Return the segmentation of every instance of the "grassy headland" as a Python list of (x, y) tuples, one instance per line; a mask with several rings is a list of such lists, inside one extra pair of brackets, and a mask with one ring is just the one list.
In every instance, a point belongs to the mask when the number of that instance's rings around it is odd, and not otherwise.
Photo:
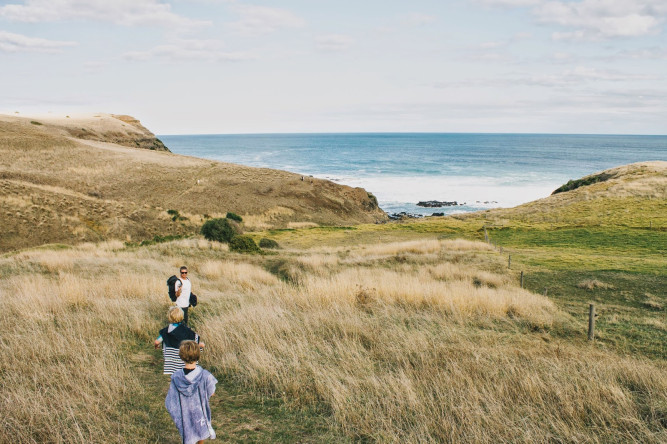
[(52, 243), (76, 244), (81, 242), (120, 239), (138, 242), (160, 235), (184, 236), (195, 234), (207, 218), (224, 216), (229, 211), (243, 215), (248, 229), (367, 223), (387, 219), (374, 198), (361, 188), (354, 188), (278, 170), (248, 167), (177, 155), (164, 150), (152, 149), (159, 141), (136, 121), (128, 117), (101, 114), (84, 118), (25, 118), (0, 115), (0, 219), (5, 233), (0, 239), (0, 252)]

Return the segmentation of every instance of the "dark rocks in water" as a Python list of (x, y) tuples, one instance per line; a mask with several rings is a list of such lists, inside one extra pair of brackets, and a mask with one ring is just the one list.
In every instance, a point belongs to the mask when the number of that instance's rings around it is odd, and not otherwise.
[(433, 213), (429, 216), (436, 217), (440, 217), (444, 216), (444, 213), (442, 212), (436, 212), (434, 213)]
[(457, 206), (459, 204), (455, 201), (440, 201), (432, 200), (430, 201), (421, 201), (416, 204), (417, 206), (431, 208), (436, 208), (453, 206)]
[(423, 215), (404, 212), (399, 212), (401, 213), (393, 213), (388, 215), (389, 219), (392, 220), (398, 220), (414, 218), (421, 218), (424, 216)]

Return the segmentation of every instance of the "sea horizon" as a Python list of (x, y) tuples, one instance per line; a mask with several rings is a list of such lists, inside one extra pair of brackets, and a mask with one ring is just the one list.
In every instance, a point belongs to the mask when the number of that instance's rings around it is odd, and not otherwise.
[[(620, 135), (516, 133), (364, 132), (360, 133), (277, 133), (162, 135), (158, 136), (174, 153), (256, 167), (278, 169), (329, 180), (346, 185), (363, 188), (377, 197), (380, 207), (389, 214), (403, 212), (420, 216), (469, 212), (498, 207), (511, 207), (546, 197), (569, 180), (576, 179), (613, 167), (643, 161), (667, 160), (667, 135)], [(427, 208), (416, 205), (419, 201), (457, 202), (450, 206)]]

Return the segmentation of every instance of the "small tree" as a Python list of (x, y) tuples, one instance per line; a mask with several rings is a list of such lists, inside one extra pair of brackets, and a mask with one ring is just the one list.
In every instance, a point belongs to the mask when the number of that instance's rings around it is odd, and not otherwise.
[(223, 242), (230, 242), (234, 236), (239, 232), (236, 226), (227, 219), (218, 218), (208, 220), (204, 223), (201, 229), (202, 235), (208, 240)]
[(257, 253), (261, 252), (261, 250), (250, 236), (244, 235), (240, 235), (232, 238), (229, 243), (229, 247), (231, 251), (251, 253)]

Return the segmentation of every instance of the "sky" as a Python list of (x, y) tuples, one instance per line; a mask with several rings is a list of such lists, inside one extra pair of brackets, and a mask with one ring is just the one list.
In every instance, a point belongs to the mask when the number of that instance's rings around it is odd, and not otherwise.
[(133, 115), (155, 134), (215, 134), (329, 132), (449, 132), (631, 134), (667, 134), (667, 0), (266, 0), (0, 0), (0, 114), (101, 112)]

